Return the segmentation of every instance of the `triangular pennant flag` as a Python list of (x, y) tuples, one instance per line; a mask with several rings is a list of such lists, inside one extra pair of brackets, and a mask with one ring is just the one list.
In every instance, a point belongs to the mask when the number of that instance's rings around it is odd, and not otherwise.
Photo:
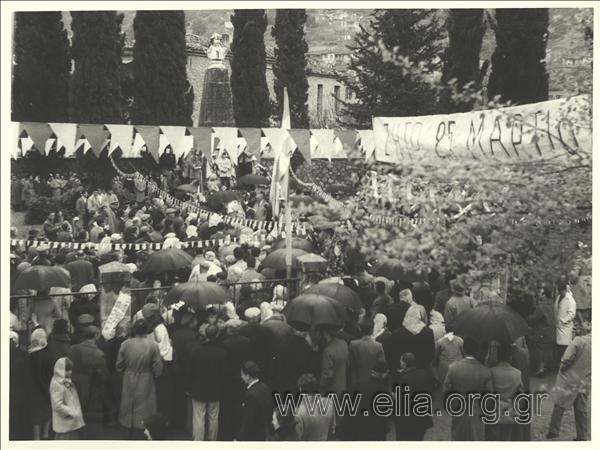
[(156, 126), (139, 125), (135, 127), (136, 131), (140, 134), (145, 143), (147, 151), (149, 152), (157, 163), (159, 162), (159, 135), (160, 129)]
[(21, 132), (24, 130), (32, 141), (35, 147), (41, 154), (45, 154), (45, 150), (46, 142), (49, 139), (53, 132), (49, 125), (46, 123), (29, 122), (21, 123)]
[(356, 158), (355, 153), (356, 155), (356, 146), (357, 134), (356, 130), (334, 130), (335, 135), (340, 141), (343, 147), (343, 149), (349, 160), (353, 157)]
[(106, 127), (108, 128), (110, 135), (109, 155), (118, 148), (120, 148), (122, 152), (122, 157), (126, 158), (132, 156), (133, 130), (133, 125), (123, 125), (107, 124)]
[(365, 159), (368, 160), (373, 154), (375, 150), (375, 138), (373, 130), (358, 130), (358, 134), (360, 138), (361, 142), (361, 147), (365, 155)]
[(208, 127), (188, 127), (188, 129), (193, 138), (193, 148), (197, 151), (202, 152), (207, 159), (209, 164), (212, 164), (212, 129)]
[(170, 145), (177, 160), (185, 153), (189, 150), (190, 139), (186, 139), (186, 128), (177, 126), (161, 126), (161, 129), (167, 141)]
[(261, 130), (258, 128), (240, 128), (239, 130), (247, 143), (246, 153), (253, 155), (260, 159), (261, 147)]
[(317, 152), (323, 158), (331, 159), (333, 153), (333, 149), (334, 131), (331, 129), (314, 129), (310, 131), (315, 138), (318, 144)]
[(79, 124), (78, 127), (77, 137), (80, 138), (84, 137), (88, 141), (95, 156), (99, 157), (106, 144), (109, 134), (108, 130), (106, 129), (104, 125), (98, 124)]
[(64, 156), (67, 157), (71, 155), (75, 152), (75, 145), (77, 129), (77, 124), (69, 123), (49, 123), (50, 126), (57, 138), (57, 146), (56, 144), (57, 152), (61, 147), (65, 147), (65, 151)]
[(140, 157), (141, 153), (141, 149), (146, 145), (140, 133), (135, 133), (135, 134), (131, 150), (131, 157)]
[(286, 140), (290, 136), (287, 130), (279, 128), (266, 128), (262, 130), (271, 146), (273, 150), (273, 157), (275, 158), (282, 153), (284, 148), (284, 144)]
[(215, 133), (215, 137), (219, 139), (219, 151), (227, 150), (231, 160), (234, 165), (237, 165), (238, 151), (237, 147), (238, 139), (238, 129), (231, 127), (213, 127)]
[(311, 154), (310, 141), (311, 135), (310, 130), (302, 129), (292, 129), (287, 130), (295, 143), (298, 149), (303, 156), (307, 163), (311, 163)]

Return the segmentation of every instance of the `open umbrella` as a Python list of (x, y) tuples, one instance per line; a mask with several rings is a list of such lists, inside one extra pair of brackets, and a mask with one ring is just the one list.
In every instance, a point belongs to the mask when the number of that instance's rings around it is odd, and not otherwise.
[(238, 179), (238, 184), (242, 186), (249, 186), (264, 185), (269, 184), (268, 178), (264, 176), (253, 174), (247, 174)]
[(35, 265), (27, 268), (18, 275), (15, 281), (15, 290), (27, 290), (46, 291), (53, 287), (62, 287), (71, 288), (71, 281), (69, 273), (62, 269), (52, 266)]
[(223, 304), (230, 300), (228, 292), (222, 287), (216, 283), (212, 282), (185, 282), (172, 287), (167, 294), (165, 298), (165, 304), (169, 305), (181, 301), (185, 302), (189, 306), (196, 310), (206, 307), (208, 305), (219, 304)]
[(112, 262), (99, 266), (100, 278), (101, 283), (108, 283), (127, 282), (131, 280), (131, 272), (130, 268), (126, 265), (120, 262), (116, 261), (112, 261)]
[(341, 304), (346, 308), (350, 309), (356, 312), (363, 308), (363, 304), (358, 294), (348, 287), (342, 284), (332, 283), (321, 283), (310, 286), (303, 294), (312, 294), (323, 295), (332, 298)]
[(341, 326), (344, 320), (345, 314), (344, 308), (340, 303), (329, 297), (315, 294), (303, 294), (288, 302), (282, 312), (291, 326), (305, 328), (313, 328), (319, 326)]
[(467, 310), (456, 317), (453, 325), (455, 334), (465, 337), (469, 337), (481, 342), (493, 340), (511, 344), (519, 337), (528, 333), (529, 327), (523, 318), (515, 311), (510, 307), (505, 304), (498, 301), (481, 302), (474, 308)]
[[(286, 249), (279, 249), (269, 253), (262, 263), (262, 267), (269, 268), (277, 270), (286, 269)], [(303, 255), (307, 254), (307, 252), (303, 250), (295, 248), (291, 248), (292, 256), (292, 268), (294, 269), (298, 268), (298, 264), (297, 257)]]
[[(303, 238), (297, 237), (292, 237), (292, 248), (300, 249), (310, 253), (314, 250), (312, 243), (308, 240)], [(275, 241), (272, 245), (272, 250), (284, 249), (286, 246), (286, 239), (285, 238)]]
[(261, 323), (261, 325), (271, 330), (277, 341), (278, 342), (293, 334), (293, 328), (289, 324), (282, 320), (275, 318), (271, 318)]
[(375, 270), (373, 274), (376, 276), (382, 276), (390, 280), (398, 281), (402, 281), (406, 283), (411, 283), (417, 281), (427, 281), (427, 274), (420, 274), (412, 270), (405, 270), (400, 260), (394, 258), (390, 258), (383, 261)]
[(192, 257), (182, 250), (174, 248), (169, 248), (153, 252), (148, 258), (142, 269), (143, 272), (160, 273), (177, 270), (190, 266), (192, 262)]
[(191, 184), (183, 184), (178, 186), (177, 185), (176, 190), (177, 190), (190, 193), (197, 193), (198, 191), (198, 186)]
[(342, 277), (331, 277), (326, 279), (325, 279), (318, 282), (318, 284), (321, 284), (330, 283), (343, 285), (344, 283)]
[(213, 194), (207, 199), (207, 203), (209, 207), (215, 209), (222, 205), (239, 199), (237, 194), (233, 191), (220, 191)]

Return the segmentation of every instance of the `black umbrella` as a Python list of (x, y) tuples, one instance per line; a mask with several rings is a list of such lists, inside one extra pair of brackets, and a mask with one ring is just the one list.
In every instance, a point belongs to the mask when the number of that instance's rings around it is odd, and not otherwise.
[(186, 282), (172, 287), (167, 294), (165, 300), (166, 305), (182, 301), (196, 310), (206, 307), (208, 305), (223, 304), (229, 301), (229, 294), (225, 289), (216, 283), (212, 282)]
[(192, 257), (182, 250), (174, 248), (170, 248), (157, 251), (151, 254), (148, 258), (142, 269), (143, 272), (150, 273), (162, 273), (177, 270), (191, 266), (192, 261)]
[[(310, 253), (314, 250), (312, 243), (308, 240), (303, 238), (297, 237), (292, 237), (292, 248), (300, 249)], [(273, 243), (271, 249), (273, 250), (284, 249), (286, 246), (286, 240), (287, 239), (283, 238), (278, 240)]]
[(213, 194), (208, 198), (207, 203), (209, 207), (213, 209), (217, 209), (221, 205), (223, 205), (233, 201), (239, 200), (238, 195), (233, 191), (220, 191)]
[(15, 280), (15, 290), (27, 290), (46, 291), (53, 287), (60, 287), (71, 288), (71, 279), (69, 273), (64, 270), (54, 266), (36, 265), (27, 268), (20, 273)]
[(295, 298), (286, 304), (282, 312), (290, 325), (303, 328), (313, 328), (319, 326), (342, 326), (345, 315), (344, 307), (338, 302), (330, 297), (314, 294), (305, 294)]
[(411, 283), (419, 281), (427, 281), (427, 274), (420, 274), (413, 270), (405, 270), (400, 260), (394, 258), (390, 258), (385, 260), (375, 269), (374, 274), (376, 276), (382, 276), (390, 280), (398, 281), (402, 281), (406, 283)]
[(347, 308), (357, 312), (364, 306), (359, 295), (350, 288), (342, 284), (334, 283), (318, 283), (308, 288), (303, 294), (317, 294), (326, 296), (332, 298)]
[(518, 337), (526, 335), (529, 331), (529, 327), (523, 318), (510, 307), (505, 304), (498, 301), (491, 301), (489, 302), (482, 302), (475, 307), (464, 312), (457, 316), (454, 322), (454, 332), (458, 335), (472, 338), (480, 342), (495, 340), (509, 344), (512, 344)]
[[(265, 268), (269, 268), (277, 270), (286, 269), (286, 249), (280, 249), (270, 252), (263, 261), (261, 265)], [(303, 255), (307, 254), (307, 252), (303, 250), (295, 248), (291, 248), (292, 258), (292, 268), (294, 269), (298, 268), (298, 264), (297, 257)]]

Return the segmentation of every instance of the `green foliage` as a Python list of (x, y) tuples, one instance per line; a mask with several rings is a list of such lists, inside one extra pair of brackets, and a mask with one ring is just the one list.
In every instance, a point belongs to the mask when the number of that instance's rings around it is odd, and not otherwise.
[(67, 191), (59, 197), (55, 198), (54, 197), (37, 195), (33, 197), (31, 202), (27, 209), (25, 216), (25, 223), (31, 225), (39, 224), (43, 223), (51, 212), (63, 211), (62, 212), (65, 219), (70, 219), (76, 215), (74, 208), (77, 197), (74, 191)]
[(272, 28), (271, 33), (277, 45), (274, 51), (275, 55), (275, 63), (273, 64), (274, 88), (277, 100), (276, 115), (281, 117), (283, 105), (283, 86), (287, 87), (289, 100), (291, 124), (292, 128), (309, 128), (308, 105), (308, 97), (307, 64), (306, 54), (308, 47), (305, 38), (305, 32), (304, 28), (307, 16), (304, 9), (278, 9), (276, 13), (275, 24)]
[(71, 82), (70, 103), (70, 121), (81, 123), (123, 123), (122, 108), (123, 104), (121, 86), (121, 67), (122, 53), (120, 27), (123, 17), (114, 11), (73, 11), (72, 16), (72, 53), (75, 68)]
[(134, 98), (131, 119), (133, 123), (141, 125), (173, 125), (192, 126), (193, 90), (187, 78), (186, 66), (187, 62), (185, 34), (185, 19), (183, 11), (137, 11), (134, 23), (135, 41), (133, 51), (133, 75), (135, 82)]
[(526, 104), (548, 100), (548, 75), (546, 71), (546, 45), (548, 37), (549, 16), (548, 9), (537, 8), (535, 9), (496, 9), (495, 22), (496, 48), (492, 56), (492, 70), (488, 84), (488, 94), (490, 99), (499, 96), (502, 101), (509, 101), (516, 104)]
[[(441, 67), (443, 26), (436, 11), (432, 10), (395, 9), (375, 11), (369, 28), (363, 28), (355, 37), (355, 43), (348, 48), (355, 53), (348, 68), (356, 73), (356, 78), (345, 81), (356, 93), (357, 103), (344, 105), (356, 126), (370, 126), (372, 116), (407, 116), (433, 114), (438, 111), (436, 90), (432, 88), (430, 79)], [(421, 73), (416, 77), (414, 71), (406, 70), (385, 57), (386, 52), (392, 52), (399, 58), (403, 58), (408, 64), (418, 67)]]
[[(444, 65), (442, 79), (442, 83), (455, 82), (459, 89), (470, 83), (473, 88), (478, 89), (481, 83), (480, 62), (480, 53), (484, 34), (486, 29), (482, 9), (450, 9), (447, 21), (449, 40), (444, 57)], [(441, 100), (441, 107), (447, 113), (471, 111), (473, 103), (455, 103), (449, 94), (445, 93)]]
[(15, 17), (15, 25), (13, 55), (12, 101), (12, 121), (63, 122), (68, 121), (68, 94), (71, 63), (69, 52), (69, 43), (60, 12), (16, 12)]
[(237, 127), (264, 127), (268, 125), (271, 110), (268, 87), (266, 80), (266, 55), (264, 38), (267, 22), (265, 11), (261, 9), (246, 9), (242, 10), (235, 10), (231, 17), (231, 21), (234, 27), (234, 34), (231, 47), (232, 56), (231, 63), (231, 83), (235, 121)]

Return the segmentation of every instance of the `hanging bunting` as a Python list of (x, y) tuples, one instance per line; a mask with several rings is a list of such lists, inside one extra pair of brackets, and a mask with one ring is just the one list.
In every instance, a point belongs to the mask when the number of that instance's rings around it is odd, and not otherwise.
[(160, 131), (159, 127), (155, 126), (135, 126), (136, 131), (140, 134), (146, 145), (146, 149), (154, 159), (157, 164), (159, 161), (159, 137)]
[[(356, 130), (334, 130), (334, 134), (339, 140), (342, 143), (343, 149), (348, 159), (356, 159), (357, 147), (356, 149), (357, 134)], [(360, 157), (360, 155), (357, 156)]]
[(303, 156), (307, 163), (311, 163), (311, 147), (310, 142), (311, 138), (311, 134), (310, 130), (302, 129), (292, 129), (287, 130), (295, 143), (298, 149)]
[(99, 157), (102, 151), (106, 145), (109, 133), (105, 126), (100, 124), (78, 124), (77, 138), (85, 138), (88, 142), (95, 156)]
[(25, 131), (29, 137), (33, 142), (33, 144), (38, 151), (43, 155), (45, 154), (45, 150), (46, 142), (49, 139), (53, 132), (49, 125), (46, 123), (28, 122), (24, 122), (20, 124), (20, 132)]
[(373, 155), (375, 151), (375, 138), (373, 130), (358, 130), (358, 134), (360, 138), (361, 142), (361, 147), (365, 155), (365, 160), (370, 159)]
[(65, 149), (64, 157), (68, 157), (75, 153), (75, 145), (77, 129), (77, 125), (72, 123), (49, 123), (50, 126), (57, 139), (56, 145), (57, 151), (62, 147), (66, 148)]
[(191, 138), (186, 139), (186, 128), (178, 126), (161, 126), (160, 128), (164, 136), (166, 142), (170, 145), (177, 160), (186, 153), (188, 152), (190, 148)]
[(109, 155), (118, 148), (120, 147), (123, 157), (130, 157), (131, 155), (133, 136), (133, 125), (108, 124), (106, 126), (109, 131), (110, 135)]
[(242, 136), (246, 141), (247, 145), (246, 149), (246, 153), (256, 156), (260, 161), (261, 151), (261, 130), (258, 128), (240, 128), (239, 130)]
[[(239, 155), (237, 147), (238, 141), (238, 129), (231, 127), (212, 127), (215, 133), (215, 137), (219, 139), (219, 149), (222, 151), (227, 150), (231, 160), (234, 165), (237, 165), (237, 160)], [(215, 142), (215, 148), (217, 145)]]
[(212, 154), (212, 129), (208, 127), (188, 127), (188, 129), (191, 134), (193, 138), (193, 147), (198, 153), (198, 151), (202, 152), (208, 161), (209, 165), (213, 163)]

